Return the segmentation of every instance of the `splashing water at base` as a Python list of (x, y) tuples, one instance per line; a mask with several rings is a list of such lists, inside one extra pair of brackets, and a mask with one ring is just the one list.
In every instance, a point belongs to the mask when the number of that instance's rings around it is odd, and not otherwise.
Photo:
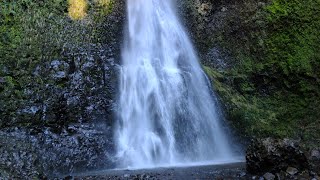
[(220, 119), (214, 94), (210, 91), (210, 85), (199, 63), (190, 41), (187, 36), (174, 11), (172, 0), (128, 0), (128, 31), (122, 54), (123, 63), (120, 80), (119, 119), (115, 133), (117, 153), (120, 162), (120, 167), (143, 168), (162, 166), (169, 166), (177, 164), (204, 162), (230, 162), (235, 161), (235, 154), (232, 149), (224, 128)]

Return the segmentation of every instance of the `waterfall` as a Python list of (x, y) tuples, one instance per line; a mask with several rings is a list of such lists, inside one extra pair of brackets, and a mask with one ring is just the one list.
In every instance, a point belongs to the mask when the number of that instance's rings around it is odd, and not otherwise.
[(128, 19), (127, 32), (122, 53), (122, 63), (120, 77), (118, 120), (115, 131), (115, 136), (117, 155), (121, 167), (138, 168), (153, 167), (202, 162), (231, 162), (235, 160), (235, 154), (228, 140), (217, 106), (216, 97), (210, 89), (210, 84), (199, 63), (197, 56), (185, 31), (175, 13), (174, 3), (170, 0), (127, 0)]

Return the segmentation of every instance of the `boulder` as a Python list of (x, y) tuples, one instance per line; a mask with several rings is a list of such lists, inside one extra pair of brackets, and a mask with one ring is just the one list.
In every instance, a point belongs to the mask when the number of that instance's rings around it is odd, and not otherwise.
[(4, 77), (0, 77), (0, 83), (5, 83), (6, 82)]
[(290, 173), (296, 174), (298, 170), (299, 172), (310, 169), (309, 163), (307, 158), (305, 154), (299, 147), (298, 143), (292, 140), (286, 139), (281, 140), (277, 140), (269, 138), (265, 139), (261, 139), (252, 141), (247, 150), (246, 159), (247, 162), (246, 167), (248, 172), (252, 174), (263, 174), (269, 172), (274, 174), (279, 172), (284, 171), (290, 170)]
[(292, 176), (298, 173), (299, 172), (296, 168), (290, 167), (288, 167), (286, 171), (288, 174)]
[(315, 149), (311, 151), (311, 158), (316, 160), (320, 160), (320, 149)]
[(268, 172), (267, 174), (266, 172), (263, 176), (264, 179), (267, 180), (274, 180), (275, 179), (275, 175), (272, 175), (274, 174)]
[(312, 170), (317, 174), (320, 175), (320, 149), (315, 149), (311, 150), (309, 159), (311, 166)]

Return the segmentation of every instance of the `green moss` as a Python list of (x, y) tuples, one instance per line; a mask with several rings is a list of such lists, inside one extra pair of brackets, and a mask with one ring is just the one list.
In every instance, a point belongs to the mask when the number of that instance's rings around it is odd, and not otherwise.
[[(113, 5), (112, 2), (108, 8), (104, 8), (92, 5), (91, 9), (86, 19), (82, 21), (71, 21), (68, 15), (68, 2), (64, 0), (41, 1), (33, 0), (23, 0), (17, 1), (5, 0), (1, 0), (0, 7), (0, 78), (6, 82), (0, 82), (0, 127), (14, 125), (19, 125), (23, 126), (41, 122), (41, 115), (30, 116), (18, 112), (32, 104), (40, 104), (49, 96), (46, 91), (46, 84), (52, 85), (56, 88), (66, 88), (66, 82), (56, 82), (50, 78), (50, 72), (39, 71), (35, 74), (36, 69), (46, 69), (52, 60), (65, 60), (64, 53), (65, 51), (73, 52), (73, 50), (86, 45), (100, 41), (102, 32), (106, 30), (101, 25), (106, 14), (111, 12)], [(31, 102), (35, 95), (36, 93), (39, 99), (35, 99), (35, 102)], [(88, 2), (93, 5), (92, 0)]]
[[(240, 133), (245, 136), (266, 137), (280, 137), (278, 138), (291, 137), (300, 138), (311, 145), (315, 145), (318, 143), (317, 139), (320, 134), (317, 130), (319, 129), (319, 119), (316, 117), (320, 117), (319, 110), (319, 99), (310, 104), (310, 99), (289, 93), (280, 91), (272, 95), (266, 96), (259, 95), (248, 82), (241, 83), (245, 90), (242, 89), (238, 90), (234, 87), (234, 83), (235, 79), (243, 78), (244, 81), (247, 77), (236, 77), (233, 72), (219, 72), (212, 68), (204, 66), (204, 70), (213, 81), (213, 87), (220, 96), (225, 106), (228, 118), (239, 132)], [(246, 90), (248, 85), (249, 87), (249, 91)]]
[[(221, 97), (227, 110), (229, 119), (233, 121), (233, 125), (245, 135), (250, 136), (258, 134), (269, 134), (272, 129), (272, 122), (276, 120), (276, 116), (274, 112), (269, 109), (271, 108), (265, 108), (266, 105), (264, 100), (256, 97), (243, 95), (236, 91), (230, 84), (226, 83), (229, 80), (222, 78), (228, 76), (225, 74), (223, 75), (213, 69), (208, 67), (203, 67), (208, 75), (213, 81), (213, 85), (215, 89)], [(278, 132), (273, 132), (273, 134), (277, 135), (281, 134)]]
[(277, 69), (278, 69), (279, 73), (283, 73), (284, 75), (289, 76), (292, 74), (302, 74), (313, 77), (319, 77), (319, 72), (316, 65), (320, 62), (318, 49), (320, 48), (320, 18), (318, 14), (320, 11), (320, 1), (315, 0), (299, 1), (291, 0), (287, 1), (283, 0), (273, 0), (272, 4), (266, 7), (267, 15), (266, 20), (269, 24), (268, 31), (269, 36), (266, 40), (267, 55), (265, 64)]
[(113, 9), (115, 4), (114, 0), (102, 0), (100, 1), (104, 3), (98, 3), (94, 8), (98, 15), (99, 18), (104, 17), (112, 12)]
[[(209, 67), (204, 67), (207, 73), (213, 80), (214, 86), (226, 105), (229, 118), (237, 128), (247, 136), (265, 137), (269, 136), (280, 137), (288, 137), (300, 139), (310, 145), (320, 145), (320, 112), (320, 50), (320, 0), (299, 1), (293, 0), (269, 0), (264, 7), (255, 9), (253, 15), (247, 12), (245, 8), (240, 6), (239, 22), (235, 22), (231, 19), (230, 24), (236, 23), (235, 27), (226, 26), (226, 30), (221, 30), (221, 34), (215, 36), (219, 37), (216, 43), (229, 51), (235, 59), (229, 69), (219, 72)], [(254, 1), (247, 1), (252, 3), (254, 7)]]

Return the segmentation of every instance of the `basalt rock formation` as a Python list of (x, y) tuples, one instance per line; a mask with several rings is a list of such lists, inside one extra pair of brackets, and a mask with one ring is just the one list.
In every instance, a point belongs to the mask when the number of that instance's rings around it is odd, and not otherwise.
[[(124, 1), (112, 1), (107, 9), (103, 9), (94, 1), (88, 1), (89, 8), (83, 19), (75, 20), (68, 16), (68, 1), (41, 2), (32, 0), (27, 2), (16, 2), (2, 1), (0, 15), (9, 22), (0, 25), (1, 37), (7, 37), (11, 40), (1, 39), (0, 88), (0, 177), (7, 178), (31, 178), (58, 177), (62, 175), (85, 170), (114, 167), (112, 160), (114, 146), (112, 141), (112, 132), (114, 99), (117, 87), (117, 64), (120, 60), (120, 50), (122, 38), (123, 21), (125, 13)], [(18, 26), (20, 21), (24, 30)]]
[(299, 146), (299, 142), (293, 140), (285, 139), (281, 140), (277, 140), (270, 138), (265, 139), (257, 139), (253, 141), (249, 146), (247, 150), (246, 157), (246, 168), (248, 173), (254, 175), (262, 176), (266, 179), (275, 179), (276, 177), (279, 179), (291, 179), (298, 178), (296, 179), (308, 178), (306, 179), (318, 178), (317, 172), (319, 171), (319, 167), (314, 163), (317, 158), (317, 150), (313, 150), (310, 157), (308, 152)]

